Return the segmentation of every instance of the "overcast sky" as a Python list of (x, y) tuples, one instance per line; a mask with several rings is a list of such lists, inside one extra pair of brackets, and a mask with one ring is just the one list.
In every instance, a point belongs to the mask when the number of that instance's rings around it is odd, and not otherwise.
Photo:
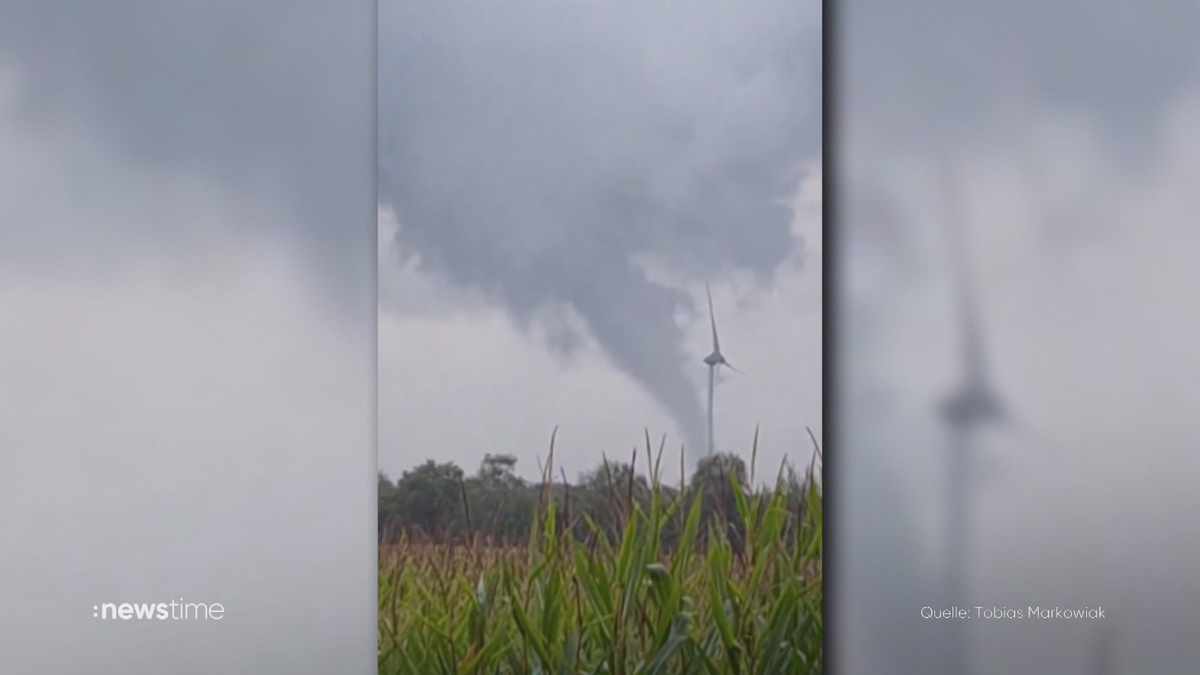
[[(952, 8), (934, 0), (903, 5), (855, 0), (839, 15), (842, 158), (847, 235), (839, 268), (848, 319), (843, 375), (846, 468), (838, 473), (843, 598), (855, 600), (839, 629), (858, 673), (939, 672), (912, 652), (944, 653), (946, 645), (921, 641), (937, 633), (918, 618), (920, 606), (942, 603), (926, 580), (935, 579), (946, 507), (942, 477), (945, 440), (933, 407), (958, 376), (946, 247), (947, 204), (952, 189), (936, 162), (946, 160), (957, 183), (977, 276), (996, 385), (1013, 411), (1043, 439), (1039, 444), (994, 430), (979, 441), (984, 460), (1001, 471), (996, 480), (976, 491), (969, 606), (1102, 605), (1108, 608), (1118, 661), (1111, 672), (1189, 672), (1200, 659), (1194, 638), (1200, 537), (1193, 477), (1200, 468), (1196, 451), (1200, 327), (1195, 310), (1200, 131), (1200, 44), (1191, 37), (1200, 9), (1175, 3), (993, 2)], [(1094, 622), (971, 622), (969, 633), (978, 673), (1041, 672), (1082, 673), (1100, 637)]]
[[(16, 2), (0, 6), (0, 450), (0, 602), (4, 603), (0, 671), (17, 673), (89, 671), (139, 673), (369, 672), (374, 667), (373, 390), (374, 369), (373, 4), (340, 2), (117, 2)], [(178, 599), (225, 605), (222, 622), (131, 624), (93, 619), (93, 606), (103, 602), (167, 602)]]
[(391, 0), (380, 4), (379, 42), (380, 282), (380, 467), (394, 476), (426, 459), (453, 460), (470, 473), (488, 452), (515, 454), (521, 474), (533, 477), (558, 425), (557, 458), (572, 480), (607, 456), (626, 460), (648, 427), (655, 447), (666, 432), (668, 477), (677, 477), (682, 443), (698, 458), (704, 443), (706, 371), (701, 359), (710, 350), (704, 282), (711, 281), (723, 353), (747, 375), (728, 374), (717, 387), (716, 440), (720, 449), (749, 455), (756, 423), (761, 425), (759, 475), (773, 476), (785, 454), (800, 465), (813, 455), (805, 425), (821, 433), (820, 8), (816, 2), (606, 3), (438, 4)]

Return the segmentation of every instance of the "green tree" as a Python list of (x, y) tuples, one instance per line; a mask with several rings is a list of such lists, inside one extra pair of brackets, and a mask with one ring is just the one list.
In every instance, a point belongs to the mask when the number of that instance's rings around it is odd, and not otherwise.
[(499, 455), (487, 454), (481, 464), (476, 476), (467, 483), (473, 517), (472, 527), (475, 531), (502, 542), (518, 542), (526, 539), (533, 516), (536, 499), (529, 485), (514, 472), (518, 460), (513, 456), (504, 454)]
[(396, 487), (384, 472), (380, 471), (378, 475), (378, 491), (377, 495), (378, 507), (378, 535), (381, 542), (385, 540), (390, 530), (397, 523), (398, 513), (396, 498)]
[(692, 476), (691, 485), (693, 489), (700, 491), (703, 499), (702, 514), (703, 532), (707, 533), (710, 528), (723, 527), (736, 551), (740, 549), (744, 534), (744, 525), (737, 510), (734, 480), (746, 495), (749, 491), (745, 462), (739, 456), (729, 453), (718, 453), (700, 460)]
[(465, 515), (462, 497), (464, 472), (455, 463), (439, 463), (429, 460), (423, 464), (405, 473), (396, 481), (393, 496), (394, 507), (400, 526), (409, 531), (415, 530), (434, 537), (460, 534), (465, 531)]

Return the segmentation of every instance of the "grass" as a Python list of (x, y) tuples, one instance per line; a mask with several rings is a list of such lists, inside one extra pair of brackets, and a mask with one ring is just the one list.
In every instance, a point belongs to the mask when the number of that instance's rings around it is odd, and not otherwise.
[[(569, 534), (561, 508), (539, 507), (531, 539), (520, 547), (493, 547), (479, 540), (455, 544), (423, 543), (407, 540), (379, 549), (379, 675), (574, 675), (578, 674), (633, 675), (685, 674), (792, 675), (822, 673), (822, 506), (820, 482), (810, 466), (799, 510), (789, 508), (782, 490), (749, 492), (732, 476), (729, 483), (741, 524), (737, 536), (727, 536), (728, 524), (714, 519), (704, 538), (703, 500), (685, 494), (667, 502), (663, 490), (653, 489), (645, 503), (625, 502), (620, 541), (611, 541), (596, 529), (586, 542)], [(681, 533), (669, 551), (661, 535), (669, 522)]]

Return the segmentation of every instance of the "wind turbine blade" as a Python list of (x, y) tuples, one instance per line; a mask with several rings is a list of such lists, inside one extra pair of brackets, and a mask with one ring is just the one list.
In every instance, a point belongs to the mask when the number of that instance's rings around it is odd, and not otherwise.
[(727, 361), (722, 361), (722, 365), (739, 374), (743, 375), (747, 374), (745, 372), (737, 368), (731, 364)]
[(961, 198), (961, 187), (948, 157), (943, 157), (942, 166), (946, 190), (946, 220), (959, 305), (959, 327), (965, 380), (983, 385), (989, 381), (986, 354), (979, 314), (979, 304), (970, 272), (964, 223), (965, 214)]
[(706, 290), (710, 315), (710, 320), (712, 333), (713, 347), (714, 353), (720, 353), (719, 342), (715, 320), (715, 312), (714, 312), (710, 286), (706, 281)]

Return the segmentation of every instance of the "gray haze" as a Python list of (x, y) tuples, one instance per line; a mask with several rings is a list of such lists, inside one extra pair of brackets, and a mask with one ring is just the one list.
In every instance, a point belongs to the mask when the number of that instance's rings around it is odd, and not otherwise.
[[(8, 221), (0, 231), (0, 264), (34, 260), (41, 265), (103, 257), (111, 262), (151, 244), (174, 250), (205, 246), (215, 238), (230, 235), (284, 249), (311, 271), (321, 292), (337, 293), (337, 306), (369, 310), (374, 273), (362, 256), (374, 248), (374, 229), (362, 225), (373, 217), (370, 183), (371, 136), (361, 130), (375, 117), (365, 113), (371, 95), (357, 71), (374, 60), (373, 32), (363, 33), (369, 2), (349, 6), (328, 0), (226, 0), (161, 3), (150, 0), (116, 0), (99, 5), (77, 0), (19, 0), (0, 5), (0, 62), (23, 90), (11, 113), (23, 124), (70, 137), (71, 146), (102, 146), (169, 185), (214, 190), (252, 216), (195, 229), (186, 219), (156, 218), (145, 222), (111, 217), (98, 208), (96, 226), (73, 225), (61, 212), (67, 205), (47, 205), (41, 218)], [(73, 199), (128, 203), (140, 200), (131, 194), (94, 190)], [(78, 172), (97, 170), (80, 164)]]
[[(946, 437), (933, 408), (958, 377), (945, 233), (949, 188), (936, 172), (939, 157), (953, 156), (998, 389), (1016, 415), (1038, 432), (1040, 443), (995, 430), (983, 435), (978, 450), (999, 475), (975, 491), (968, 605), (1026, 608), (1030, 605), (1105, 606), (1117, 673), (1191, 673), (1200, 659), (1195, 642), (1196, 565), (1200, 557), (1193, 478), (1200, 466), (1195, 452), (1199, 324), (1190, 309), (1200, 278), (1194, 264), (1200, 171), (1200, 48), (1192, 37), (1200, 9), (1175, 3), (989, 2), (965, 5), (925, 2), (898, 7), (872, 0), (853, 0), (839, 14), (841, 101), (839, 182), (845, 226), (839, 270), (844, 342), (839, 356), (845, 465), (838, 475), (840, 565), (835, 594), (847, 603), (838, 616), (838, 667), (863, 674), (941, 672), (944, 624), (919, 619), (920, 607), (945, 605), (939, 587)], [(970, 621), (966, 633), (976, 673), (1047, 672), (1084, 675), (1102, 634), (1096, 621)]]
[(853, 0), (840, 6), (837, 49), (841, 91), (847, 95), (841, 110), (858, 130), (870, 127), (895, 141), (916, 142), (975, 139), (1018, 132), (1026, 115), (1039, 116), (1050, 111), (1085, 114), (1096, 124), (1114, 153), (1144, 169), (1161, 148), (1161, 130), (1169, 106), (1194, 84), (1200, 59), (1200, 43), (1193, 39), (1194, 27), (1200, 20), (1200, 6), (1184, 3), (1119, 0), (1074, 0), (956, 3), (939, 0), (920, 0), (902, 5), (875, 0)]
[[(0, 4), (0, 446), (4, 466), (0, 474), (0, 672), (249, 673), (372, 673), (375, 621), (373, 389), (374, 307), (373, 2), (23, 2)], [(102, 621), (93, 617), (93, 606), (105, 602), (155, 603), (179, 599), (225, 605), (221, 622)]]
[(438, 3), (386, 0), (379, 9), (379, 195), (400, 223), (395, 245), (430, 277), (477, 292), (523, 326), (542, 325), (550, 348), (570, 354), (585, 342), (579, 332), (589, 332), (616, 366), (634, 378), (674, 419), (692, 448), (702, 443), (703, 413), (677, 312), (694, 308), (692, 288), (699, 282), (748, 271), (768, 286), (799, 245), (789, 204), (808, 164), (820, 153), (820, 5), (780, 0), (656, 3)]

